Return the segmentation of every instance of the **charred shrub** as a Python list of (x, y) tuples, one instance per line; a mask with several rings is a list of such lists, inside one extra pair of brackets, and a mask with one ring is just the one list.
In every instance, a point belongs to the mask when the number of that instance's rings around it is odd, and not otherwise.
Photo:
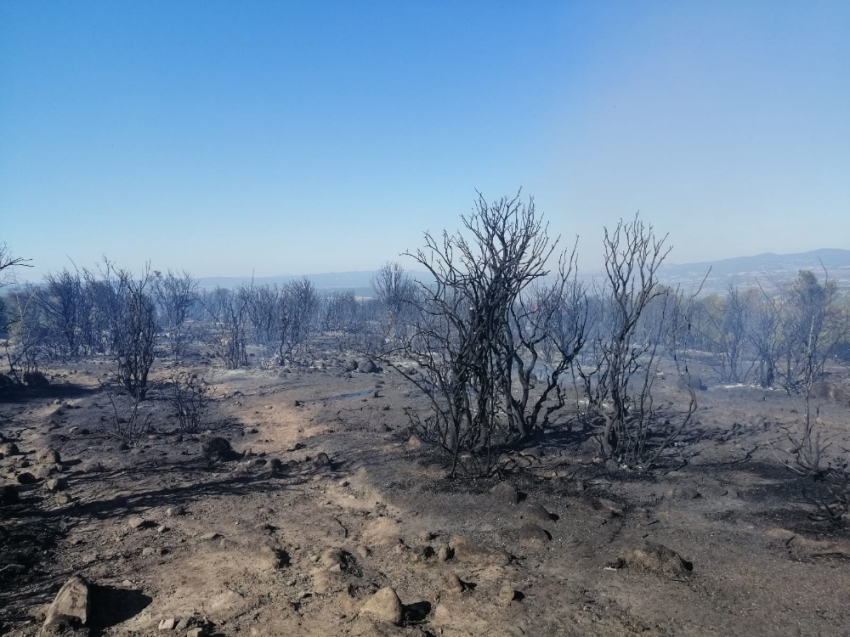
[(176, 376), (171, 380), (169, 401), (176, 413), (179, 423), (180, 430), (185, 433), (195, 433), (200, 430), (205, 420), (211, 401), (209, 388), (202, 379), (193, 374), (180, 376)]
[(50, 384), (48, 379), (44, 373), (40, 371), (31, 371), (23, 373), (23, 381), (28, 387), (35, 388), (42, 388), (46, 387)]

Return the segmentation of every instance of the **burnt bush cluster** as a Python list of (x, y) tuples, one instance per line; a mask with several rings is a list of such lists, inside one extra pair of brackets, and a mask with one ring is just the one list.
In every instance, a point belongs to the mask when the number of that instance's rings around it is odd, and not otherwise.
[[(399, 263), (385, 263), (373, 277), (374, 298), (358, 298), (351, 289), (320, 293), (306, 277), (280, 285), (250, 285), (202, 290), (190, 273), (144, 269), (139, 276), (106, 260), (94, 269), (66, 269), (48, 274), (40, 283), (9, 287), (0, 304), (8, 382), (21, 384), (38, 380), (39, 364), (100, 356), (112, 360), (116, 381), (136, 403), (145, 399), (156, 359), (165, 359), (176, 367), (193, 351), (212, 352), (225, 368), (309, 365), (330, 351), (364, 354), (401, 374), (429, 400), (430, 410), (410, 416), (418, 434), (447, 452), (452, 473), (492, 473), (502, 450), (528, 442), (566, 419), (576, 420), (598, 440), (601, 455), (640, 469), (652, 468), (692, 419), (700, 381), (690, 376), (694, 358), (715, 369), (720, 382), (755, 382), (808, 396), (814, 383), (825, 378), (827, 362), (848, 352), (850, 321), (847, 302), (829, 276), (802, 270), (794, 282), (782, 287), (729, 288), (724, 294), (702, 295), (661, 285), (658, 272), (671, 249), (667, 240), (637, 216), (604, 231), (604, 270), (592, 284), (577, 277), (577, 242), (564, 248), (530, 198), (506, 197), (490, 202), (480, 195), (457, 233), (425, 234), (422, 248), (405, 254), (424, 275), (415, 280)], [(170, 395), (184, 431), (200, 428), (208, 400), (205, 386), (190, 377), (174, 378)], [(653, 389), (662, 364), (680, 377), (681, 398), (677, 414), (659, 414)], [(809, 415), (798, 448), (818, 457), (814, 420)], [(25, 264), (0, 248), (0, 273)]]

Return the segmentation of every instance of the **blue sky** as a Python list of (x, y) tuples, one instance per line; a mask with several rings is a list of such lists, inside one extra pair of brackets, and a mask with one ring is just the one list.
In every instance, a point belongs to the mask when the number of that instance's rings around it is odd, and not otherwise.
[(149, 258), (157, 268), (184, 268), (199, 276), (302, 273), (371, 269), (421, 244), (422, 231), (458, 228), (460, 214), (470, 211), (476, 188), (491, 199), (523, 189), (547, 215), (552, 232), (579, 238), (582, 267), (600, 266), (602, 227), (638, 211), (674, 244), (671, 262), (690, 262), (765, 252), (792, 252), (850, 245), (850, 2), (647, 2), (454, 2), (398, 0), (383, 2), (0, 2), (0, 239), (35, 264), (34, 276), (69, 264), (92, 265), (103, 254), (136, 270)]

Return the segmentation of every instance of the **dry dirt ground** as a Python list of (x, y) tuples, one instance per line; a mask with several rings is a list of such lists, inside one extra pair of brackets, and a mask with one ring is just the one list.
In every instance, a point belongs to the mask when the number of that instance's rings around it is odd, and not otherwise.
[[(700, 392), (697, 420), (678, 445), (675, 462), (649, 476), (594, 460), (595, 443), (580, 431), (557, 430), (535, 446), (513, 456), (501, 488), (491, 491), (500, 480), (448, 480), (432, 449), (410, 436), (404, 408), (421, 406), (409, 385), (391, 372), (347, 373), (341, 359), (310, 368), (226, 371), (198, 357), (190, 365), (216, 388), (215, 411), (207, 432), (182, 436), (168, 404), (155, 392), (141, 409), (151, 415), (152, 433), (129, 448), (108, 434), (112, 407), (100, 383), (111, 368), (104, 360), (51, 369), (52, 386), (40, 392), (8, 396), (0, 402), (0, 430), (7, 444), (0, 465), (0, 485), (18, 484), (22, 473), (32, 474), (19, 485), (20, 502), (0, 505), (0, 634), (37, 635), (58, 588), (75, 573), (91, 583), (90, 635), (532, 635), (748, 635), (850, 636), (850, 535), (810, 519), (811, 508), (801, 496), (813, 483), (783, 468), (784, 428), (799, 425), (801, 400), (756, 389), (714, 387)], [(848, 404), (824, 399), (820, 416), (839, 449), (850, 430)], [(371, 596), (390, 586), (403, 604), (398, 625), (369, 613)], [(211, 462), (202, 456), (202, 444), (211, 435), (227, 438), (241, 458)], [(160, 364), (156, 376), (162, 380), (171, 371)]]

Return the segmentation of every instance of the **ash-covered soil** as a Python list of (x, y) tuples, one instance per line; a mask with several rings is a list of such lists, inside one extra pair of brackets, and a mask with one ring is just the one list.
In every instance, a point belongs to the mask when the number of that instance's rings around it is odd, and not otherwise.
[[(226, 371), (196, 357), (187, 366), (216, 388), (209, 429), (194, 435), (180, 433), (171, 407), (156, 389), (140, 408), (153, 430), (135, 445), (125, 445), (109, 433), (113, 407), (101, 383), (110, 372), (109, 362), (94, 361), (49, 369), (50, 388), (5, 396), (0, 403), (0, 484), (15, 487), (0, 509), (0, 634), (37, 635), (59, 587), (76, 574), (88, 581), (90, 608), (86, 625), (73, 634), (110, 635), (531, 635), (747, 635), (850, 635), (850, 534), (811, 517), (813, 508), (804, 495), (820, 486), (782, 466), (788, 444), (784, 429), (800, 426), (803, 401), (774, 391), (710, 386), (699, 394), (699, 411), (664, 466), (650, 475), (598, 461), (594, 438), (579, 429), (560, 428), (511, 457), (500, 480), (448, 480), (436, 452), (409, 433), (406, 409), (425, 409), (412, 387), (392, 372), (350, 373), (341, 358), (309, 368)], [(824, 398), (819, 415), (837, 450), (848, 447), (848, 404)], [(227, 438), (236, 454), (229, 458), (204, 457), (204, 444), (213, 437)], [(659, 381), (659, 403), (677, 398), (675, 382)], [(173, 370), (159, 364), (155, 381), (165, 380)]]

